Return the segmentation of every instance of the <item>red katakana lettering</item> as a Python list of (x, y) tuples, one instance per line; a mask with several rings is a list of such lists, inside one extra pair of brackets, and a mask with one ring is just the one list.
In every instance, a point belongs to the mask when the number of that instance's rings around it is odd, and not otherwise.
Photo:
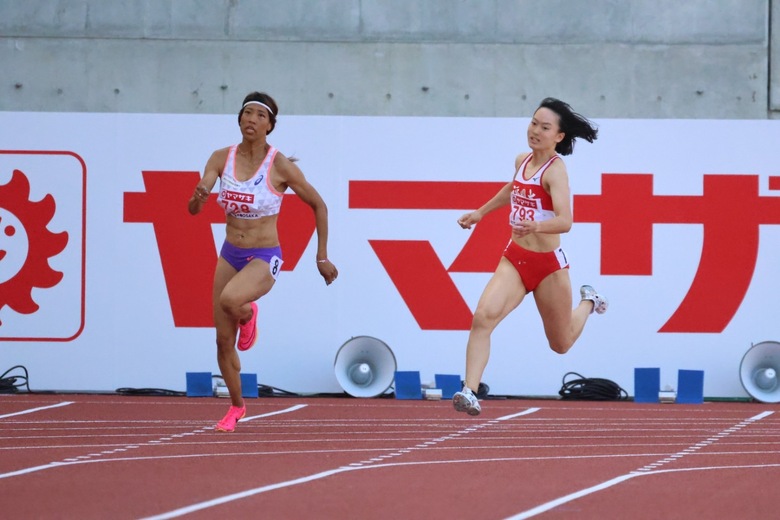
[[(759, 224), (780, 224), (780, 198), (758, 196), (758, 175), (704, 175), (704, 190), (702, 196), (687, 196), (653, 195), (653, 176), (649, 174), (603, 174), (601, 195), (574, 195), (574, 213), (576, 222), (601, 224), (601, 273), (607, 275), (652, 275), (652, 224), (702, 224), (704, 232), (701, 260), (690, 289), (676, 311), (658, 332), (722, 332), (737, 312), (752, 280), (758, 254)], [(770, 177), (770, 189), (779, 184), (776, 177)]]
[[(473, 315), (448, 273), (455, 272), (494, 272), (510, 234), (507, 222), (508, 210), (490, 213), (475, 227), (461, 252), (449, 268), (445, 268), (428, 241), (374, 240), (368, 241), (422, 330), (466, 330), (470, 328)], [(482, 182), (370, 181), (350, 181), (348, 206), (352, 209), (455, 209), (470, 210), (481, 205), (503, 187), (504, 183)]]

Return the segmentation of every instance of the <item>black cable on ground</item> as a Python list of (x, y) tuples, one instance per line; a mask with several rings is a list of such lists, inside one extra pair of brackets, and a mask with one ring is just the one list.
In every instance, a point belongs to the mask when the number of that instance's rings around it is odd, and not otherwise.
[[(568, 372), (563, 377), (563, 383), (559, 393), (562, 399), (577, 400), (628, 400), (628, 393), (616, 383), (608, 379), (596, 378), (587, 378), (575, 372)], [(570, 376), (577, 376), (577, 379), (566, 380)]]
[[(29, 386), (29, 375), (27, 369), (21, 365), (17, 365), (8, 370), (0, 376), (0, 394), (18, 393), (20, 389), (26, 387), (27, 393), (32, 393)], [(9, 376), (7, 375), (16, 369), (21, 369), (25, 375), (19, 375)]]
[(155, 388), (118, 388), (116, 391), (117, 394), (131, 396), (186, 396), (186, 392)]
[(300, 397), (301, 395), (293, 392), (284, 390), (268, 385), (258, 384), (258, 397), (271, 397), (280, 395), (292, 397)]
[[(314, 397), (350, 397), (345, 393), (302, 393), (285, 390), (277, 387), (263, 384), (258, 384), (258, 397), (262, 398), (267, 397), (297, 397), (301, 398)], [(222, 376), (217, 374), (212, 375), (212, 379), (217, 381), (217, 386), (224, 387), (224, 380)]]

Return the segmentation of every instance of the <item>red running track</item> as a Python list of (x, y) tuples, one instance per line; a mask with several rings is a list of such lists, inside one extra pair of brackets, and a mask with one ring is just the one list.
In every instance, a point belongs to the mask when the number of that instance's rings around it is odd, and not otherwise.
[(780, 453), (780, 406), (757, 403), (637, 404), (630, 402), (575, 402), (552, 400), (484, 400), (482, 415), (474, 418), (453, 411), (448, 401), (402, 401), (389, 399), (267, 397), (249, 401), (247, 416), (232, 434), (214, 432), (213, 425), (229, 407), (225, 399), (210, 398), (0, 394), (0, 508), (6, 518), (134, 519), (138, 518), (401, 519), (604, 519), (777, 518)]

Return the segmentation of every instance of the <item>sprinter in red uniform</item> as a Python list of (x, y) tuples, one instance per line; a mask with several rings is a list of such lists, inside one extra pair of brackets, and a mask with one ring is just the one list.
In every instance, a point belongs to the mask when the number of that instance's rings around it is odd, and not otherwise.
[(593, 142), (597, 137), (597, 130), (591, 122), (573, 111), (568, 104), (553, 98), (545, 98), (534, 113), (527, 131), (527, 141), (531, 152), (521, 154), (515, 159), (515, 177), (478, 210), (463, 215), (457, 223), (468, 230), (490, 212), (511, 204), (510, 223), (512, 235), (495, 272), (482, 294), (474, 315), (467, 346), (465, 386), (452, 397), (455, 410), (478, 416), (481, 410), (476, 394), (489, 357), (491, 335), (496, 326), (532, 291), (538, 308), (551, 349), (560, 354), (566, 353), (581, 334), (589, 315), (595, 312), (601, 314), (607, 310), (608, 301), (587, 284), (580, 289), (581, 301), (572, 310), (572, 291), (568, 268), (569, 264), (561, 245), (560, 235), (569, 231), (573, 223), (568, 176), (564, 162), (559, 155), (572, 154), (575, 139), (580, 138)]

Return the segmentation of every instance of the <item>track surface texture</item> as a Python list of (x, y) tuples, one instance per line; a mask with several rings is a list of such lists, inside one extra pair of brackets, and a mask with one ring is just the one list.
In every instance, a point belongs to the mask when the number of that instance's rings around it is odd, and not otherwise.
[(780, 472), (780, 405), (707, 402), (697, 405), (515, 399), (482, 401), (483, 413), (475, 418), (453, 411), (450, 401), (412, 401), (383, 399), (273, 397), (248, 400), (248, 412), (233, 434), (215, 432), (214, 424), (228, 410), (226, 399), (67, 394), (0, 395), (0, 492), (3, 514), (11, 518), (138, 519), (142, 518), (391, 519), (605, 519), (775, 518), (779, 505), (776, 487)]

